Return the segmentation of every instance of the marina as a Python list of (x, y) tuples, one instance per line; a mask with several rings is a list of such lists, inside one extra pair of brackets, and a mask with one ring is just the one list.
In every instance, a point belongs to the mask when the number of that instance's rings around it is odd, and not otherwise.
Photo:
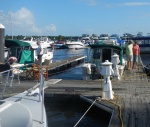
[[(137, 2), (128, 0), (124, 1), (105, 1), (91, 0), (51, 1), (47, 0), (43, 1), (28, 1), (24, 0), (20, 1), (5, 0), (0, 2), (0, 92), (0, 127), (150, 127), (150, 34), (149, 29), (150, 16), (148, 15), (150, 2), (144, 1)], [(142, 14), (138, 11), (141, 10)]]
[[(143, 65), (142, 52), (138, 62), (138, 69), (126, 70), (125, 46), (119, 45), (112, 40), (104, 41), (100, 41), (96, 40), (86, 48), (80, 49), (76, 48), (70, 49), (58, 49), (51, 51), (52, 54), (50, 58), (45, 58), (41, 66), (36, 59), (36, 53), (32, 53), (36, 48), (25, 42), (14, 40), (5, 41), (7, 47), (11, 49), (21, 47), (20, 52), (16, 49), (10, 52), (18, 55), (19, 63), (11, 64), (8, 68), (4, 68), (6, 63), (0, 65), (1, 79), (1, 88), (2, 92), (1, 97), (5, 103), (1, 104), (3, 113), (3, 107), (6, 108), (6, 113), (0, 114), (3, 119), (7, 114), (7, 110), (13, 111), (17, 106), (19, 110), (23, 110), (24, 105), (29, 110), (27, 111), (24, 118), (18, 116), (24, 116), (18, 112), (15, 119), (20, 118), (20, 121), (27, 121), (29, 127), (38, 126), (42, 126), (46, 127), (50, 125), (56, 126), (57, 123), (50, 122), (51, 116), (47, 118), (46, 114), (50, 111), (52, 116), (57, 114), (44, 106), (44, 95), (47, 101), (57, 100), (57, 102), (62, 103), (74, 100), (75, 103), (86, 103), (86, 110), (81, 112), (78, 118), (71, 117), (73, 118), (72, 126), (86, 126), (87, 122), (81, 122), (89, 112), (98, 110), (101, 115), (96, 117), (101, 119), (101, 122), (96, 124), (94, 127), (98, 126), (107, 127), (115, 127), (122, 126), (120, 127), (137, 126), (149, 126), (149, 114), (150, 110), (148, 106), (150, 102), (149, 97), (149, 85), (150, 80), (149, 73), (145, 69), (145, 62)], [(78, 77), (74, 78), (63, 79), (60, 75), (64, 75), (69, 70), (76, 68), (80, 68), (80, 81)], [(28, 56), (35, 56), (32, 58), (26, 59), (21, 57), (25, 49), (31, 52)], [(26, 123), (21, 123), (16, 121), (13, 126), (26, 126)], [(11, 126), (4, 121), (2, 121), (2, 126), (6, 125), (9, 127)], [(59, 118), (54, 119), (62, 122), (63, 115)], [(36, 116), (36, 110), (38, 110), (39, 117)], [(1, 71), (8, 71), (7, 75)], [(92, 127), (91, 122), (87, 124)], [(56, 51), (58, 56), (56, 58), (55, 56)], [(25, 71), (21, 68), (25, 66)], [(105, 115), (106, 119), (101, 118)], [(17, 104), (18, 101), (22, 106)], [(44, 53), (48, 55), (48, 51)], [(36, 106), (32, 107), (36, 102)], [(84, 104), (80, 107), (84, 108)], [(64, 122), (62, 126), (66, 126)], [(17, 71), (22, 70), (22, 73)], [(30, 79), (27, 78), (30, 74)], [(26, 67), (30, 65), (30, 68)], [(71, 106), (72, 108), (73, 102)], [(76, 112), (76, 108), (74, 112)]]

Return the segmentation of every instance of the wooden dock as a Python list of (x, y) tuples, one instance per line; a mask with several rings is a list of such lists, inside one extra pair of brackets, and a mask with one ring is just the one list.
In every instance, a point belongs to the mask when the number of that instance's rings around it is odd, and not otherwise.
[(49, 70), (49, 75), (51, 75), (61, 71), (63, 71), (70, 68), (80, 64), (84, 62), (86, 57), (87, 56), (74, 56), (60, 61), (55, 61), (57, 62), (50, 63)]
[[(106, 111), (112, 114), (110, 121), (108, 125), (110, 127), (149, 127), (150, 125), (150, 77), (147, 76), (143, 71), (141, 64), (140, 64), (138, 69), (129, 71), (130, 70), (124, 70), (124, 75), (121, 80), (113, 79), (112, 80), (112, 86), (114, 93), (114, 98), (115, 99), (111, 100), (100, 99), (95, 102), (97, 106)], [(52, 97), (61, 98), (65, 97), (69, 95), (69, 97), (74, 96), (81, 96), (81, 95), (88, 98), (93, 102), (97, 97), (102, 97), (102, 85), (103, 81), (102, 79), (94, 80), (68, 80), (54, 79), (50, 79), (46, 82), (45, 91), (45, 97)], [(21, 78), (21, 84), (19, 84), (17, 79), (14, 80), (13, 87), (9, 87), (9, 85), (7, 85), (7, 86), (4, 97), (8, 97), (13, 95), (24, 91), (33, 87), (37, 84), (37, 81), (28, 80)], [(3, 88), (3, 84), (0, 85), (0, 89), (2, 92)], [(59, 65), (63, 65), (64, 64), (60, 64), (56, 65), (51, 66), (51, 67), (55, 66), (59, 67)]]

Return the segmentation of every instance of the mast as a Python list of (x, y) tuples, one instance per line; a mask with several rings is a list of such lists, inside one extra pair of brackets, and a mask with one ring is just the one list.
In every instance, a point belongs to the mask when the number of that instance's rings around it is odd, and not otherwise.
[(11, 29), (12, 41), (13, 39), (13, 33), (12, 20), (12, 13), (11, 4), (10, 7), (10, 21)]

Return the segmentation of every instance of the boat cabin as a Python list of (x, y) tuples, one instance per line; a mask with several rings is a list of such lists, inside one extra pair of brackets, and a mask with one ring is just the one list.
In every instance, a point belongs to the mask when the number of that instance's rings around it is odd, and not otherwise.
[[(17, 40), (5, 40), (5, 46), (10, 49), (10, 53), (9, 56), (12, 57), (10, 56), (14, 56), (18, 59), (18, 63), (23, 64), (28, 61), (33, 62), (37, 59), (36, 49), (37, 47), (36, 43), (31, 45), (31, 43), (21, 41)], [(42, 61), (43, 63), (45, 59), (52, 59), (53, 57), (53, 52), (49, 51), (50, 50), (46, 47), (43, 47), (43, 52)]]
[(106, 61), (104, 60), (108, 60), (111, 61), (111, 56), (115, 54), (115, 52), (118, 56), (119, 54), (120, 64), (122, 65), (124, 61), (123, 60), (124, 47), (119, 46), (115, 45), (107, 44), (94, 44), (90, 45), (90, 46), (92, 50), (90, 51), (92, 52), (90, 58), (91, 56), (90, 60), (92, 61), (89, 61), (97, 66), (98, 66), (102, 65), (100, 64)]

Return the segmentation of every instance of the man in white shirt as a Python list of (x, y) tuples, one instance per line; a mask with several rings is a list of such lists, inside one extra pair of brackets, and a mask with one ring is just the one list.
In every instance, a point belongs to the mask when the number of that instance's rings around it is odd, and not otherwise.
[(39, 41), (37, 41), (38, 48), (36, 49), (37, 53), (37, 56), (39, 57), (37, 57), (40, 63), (42, 62), (43, 49), (41, 45), (41, 42)]

